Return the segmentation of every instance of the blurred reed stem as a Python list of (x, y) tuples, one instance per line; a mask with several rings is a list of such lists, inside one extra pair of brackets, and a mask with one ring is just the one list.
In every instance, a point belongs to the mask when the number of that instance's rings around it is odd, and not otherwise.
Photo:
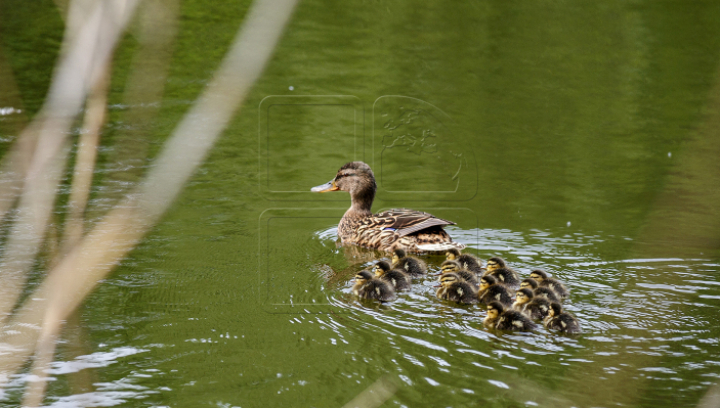
[[(19, 207), (20, 217), (9, 240), (23, 241), (25, 251), (9, 244), (2, 266), (14, 265), (13, 273), (3, 273), (2, 279), (14, 281), (11, 289), (0, 291), (0, 312), (8, 320), (0, 334), (3, 349), (13, 351), (0, 355), (0, 386), (34, 353), (33, 373), (42, 377), (46, 375), (63, 322), (95, 287), (141, 239), (170, 205), (213, 145), (264, 69), (298, 0), (258, 0), (253, 4), (232, 46), (210, 84), (173, 132), (142, 184), (117, 205), (86, 235), (68, 249), (42, 283), (13, 314), (9, 314), (23, 288), (28, 267), (37, 254), (51, 212), (60, 172), (68, 152), (67, 130), (85, 99), (88, 84), (98, 84), (114, 47), (138, 1), (99, 3), (83, 23), (56, 72), (46, 104), (35, 122), (40, 127), (38, 148), (34, 155)], [(106, 102), (90, 98), (86, 115), (87, 128), (99, 129)], [(44, 397), (45, 381), (29, 386), (23, 402), (29, 406), (40, 405)], [(72, 200), (85, 207), (89, 185), (85, 181)], [(20, 234), (32, 221), (34, 229), (30, 236)], [(85, 158), (80, 171), (88, 172), (90, 158)], [(76, 0), (68, 7), (72, 16), (74, 4)], [(82, 211), (73, 209), (81, 217)]]

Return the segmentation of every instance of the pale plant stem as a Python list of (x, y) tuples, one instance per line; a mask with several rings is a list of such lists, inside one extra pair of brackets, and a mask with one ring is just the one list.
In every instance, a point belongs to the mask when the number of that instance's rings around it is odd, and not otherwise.
[(83, 215), (89, 198), (100, 135), (100, 131), (105, 121), (107, 106), (107, 94), (110, 80), (110, 63), (104, 69), (104, 73), (94, 85), (87, 102), (82, 133), (79, 138), (77, 155), (68, 206), (69, 212), (64, 232), (63, 242), (59, 254), (65, 254), (79, 241), (83, 233)]
[(135, 193), (111, 210), (59, 263), (14, 315), (0, 335), (0, 348), (14, 351), (0, 355), (0, 384), (4, 384), (32, 353), (39, 336), (38, 327), (53, 327), (64, 320), (139, 241), (168, 207), (206, 155), (264, 69), (298, 0), (258, 0), (252, 7), (229, 52), (211, 83), (190, 111), (183, 119), (159, 155), (155, 166), (148, 174), (146, 180)]
[(43, 401), (47, 384), (46, 377), (54, 356), (56, 345), (56, 341), (60, 328), (60, 321), (56, 321), (51, 324), (44, 324), (36, 345), (35, 357), (33, 363), (30, 374), (34, 376), (34, 381), (28, 383), (24, 396), (22, 406), (29, 408), (37, 407), (41, 405)]
[(55, 73), (46, 102), (36, 119), (20, 137), (25, 138), (30, 136), (25, 132), (37, 132), (37, 143), (25, 179), (25, 186), (19, 201), (17, 221), (12, 226), (0, 266), (0, 279), (4, 282), (0, 289), (0, 322), (4, 322), (15, 305), (25, 283), (27, 274), (39, 251), (53, 206), (54, 199), (69, 149), (67, 134), (73, 120), (80, 110), (85, 99), (88, 83), (93, 83), (98, 74), (98, 67), (106, 64), (137, 2), (133, 0), (109, 0), (98, 3), (76, 35), (73, 45), (69, 46), (67, 54), (60, 63)]

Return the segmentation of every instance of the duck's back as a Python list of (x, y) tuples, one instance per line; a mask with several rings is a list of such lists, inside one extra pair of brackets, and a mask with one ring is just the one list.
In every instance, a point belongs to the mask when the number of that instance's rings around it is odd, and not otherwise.
[(516, 272), (509, 268), (501, 268), (493, 271), (489, 274), (495, 277), (503, 284), (510, 288), (515, 289), (519, 287), (520, 281), (518, 276)]
[(489, 287), (486, 291), (481, 294), (480, 298), (480, 302), (486, 305), (494, 301), (498, 301), (508, 308), (512, 303), (512, 298), (510, 293), (506, 287), (502, 285), (496, 284)]
[(461, 266), (466, 269), (479, 275), (482, 275), (484, 271), (479, 261), (476, 257), (471, 254), (461, 254), (457, 259)]
[(438, 218), (428, 213), (407, 209), (392, 209), (377, 214), (361, 217), (346, 213), (338, 227), (338, 234), (343, 242), (386, 251), (401, 248), (409, 252), (434, 251), (441, 251), (453, 248), (463, 249), (464, 245), (452, 241), (449, 235), (441, 228), (445, 225), (454, 225), (454, 222)]
[(570, 334), (577, 334), (582, 332), (579, 323), (576, 318), (571, 315), (567, 313), (563, 312), (558, 316), (553, 317), (546, 326), (549, 329), (553, 330), (557, 330), (560, 332)]
[(411, 257), (404, 257), (393, 267), (405, 270), (411, 277), (416, 278), (422, 277), (426, 274), (427, 268), (426, 264), (421, 260)]
[(470, 285), (465, 282), (457, 282), (446, 288), (442, 288), (437, 292), (437, 296), (442, 299), (459, 303), (470, 304), (475, 304), (478, 302), (477, 293)]
[(517, 331), (531, 331), (535, 329), (536, 325), (520, 312), (511, 310), (502, 313), (496, 325), (496, 329), (500, 330)]
[(380, 279), (391, 284), (397, 290), (406, 290), (410, 289), (411, 285), (411, 281), (409, 275), (398, 269), (393, 269), (381, 275)]
[(553, 278), (548, 278), (541, 282), (539, 287), (546, 287), (552, 290), (556, 293), (558, 297), (562, 299), (566, 298), (569, 294), (569, 292), (563, 283)]
[(354, 290), (355, 294), (361, 298), (366, 299), (374, 299), (386, 302), (394, 300), (396, 296), (395, 292), (392, 286), (386, 282), (376, 279), (372, 279), (360, 287)]
[(526, 304), (523, 312), (529, 317), (535, 320), (541, 320), (546, 318), (548, 314), (550, 308), (550, 304), (547, 299), (543, 298), (534, 298)]

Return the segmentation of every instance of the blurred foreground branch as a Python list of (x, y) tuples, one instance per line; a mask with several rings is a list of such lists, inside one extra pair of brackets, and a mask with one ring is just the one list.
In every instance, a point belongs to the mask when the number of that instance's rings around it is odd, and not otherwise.
[[(13, 227), (1, 266), (3, 282), (11, 281), (13, 285), (0, 289), (0, 316), (5, 316), (6, 323), (0, 336), (0, 385), (4, 385), (34, 352), (37, 364), (34, 370), (44, 370), (52, 359), (55, 343), (64, 320), (155, 224), (205, 157), (263, 70), (298, 0), (258, 0), (252, 7), (232, 46), (210, 84), (173, 132), (143, 183), (110, 211), (94, 228), (62, 257), (40, 285), (14, 313), (10, 314), (24, 286), (26, 273), (37, 255), (51, 210), (61, 171), (68, 152), (66, 137), (68, 127), (81, 108), (90, 86), (100, 78), (113, 49), (137, 1), (120, 2), (126, 7), (122, 10), (113, 9), (113, 1), (100, 1), (76, 35), (75, 42), (58, 68), (45, 106), (29, 129), (37, 129), (39, 142), (29, 169), (20, 201), (19, 216)], [(39, 392), (27, 393), (25, 404), (34, 405), (42, 403), (43, 387)], [(111, 17), (110, 25), (103, 18)]]

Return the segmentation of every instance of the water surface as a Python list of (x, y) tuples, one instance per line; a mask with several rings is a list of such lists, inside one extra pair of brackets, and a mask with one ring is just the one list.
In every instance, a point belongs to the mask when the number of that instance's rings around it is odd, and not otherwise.
[[(720, 304), (720, 219), (715, 198), (720, 179), (716, 164), (720, 33), (720, 5), (713, 2), (478, 2), (448, 6), (445, 1), (343, 2), (302, 1), (271, 63), (219, 143), (162, 221), (68, 321), (53, 367), (45, 405), (57, 407), (96, 406), (341, 406), (381, 379), (398, 388), (384, 406), (593, 406), (670, 407), (695, 405), (720, 375), (720, 333), (717, 309)], [(542, 329), (530, 334), (502, 334), (483, 329), (481, 308), (453, 305), (435, 300), (431, 279), (415, 281), (412, 291), (387, 304), (360, 302), (350, 294), (352, 274), (383, 254), (336, 246), (334, 229), (350, 198), (342, 194), (311, 195), (307, 190), (328, 180), (348, 160), (363, 160), (372, 165), (380, 183), (374, 210), (397, 207), (419, 208), (458, 223), (448, 231), (479, 257), (504, 256), (522, 275), (541, 267), (566, 282), (572, 293), (565, 307), (579, 318), (585, 334), (569, 338)], [(98, 219), (140, 179), (174, 127), (210, 79), (244, 17), (249, 3), (185, 1), (164, 94), (155, 104), (136, 106), (123, 99), (138, 39), (128, 34), (115, 55), (108, 124), (104, 128), (88, 218)], [(64, 25), (53, 2), (0, 1), (0, 52), (18, 88), (0, 87), (0, 141), (5, 152), (25, 120), (42, 106)], [(4, 406), (16, 406), (30, 377), (20, 372), (0, 400)], [(56, 209), (56, 224), (64, 219), (70, 172)], [(129, 120), (136, 108), (155, 117), (142, 126)], [(46, 273), (40, 261), (27, 293)], [(443, 258), (427, 257), (435, 270)]]

